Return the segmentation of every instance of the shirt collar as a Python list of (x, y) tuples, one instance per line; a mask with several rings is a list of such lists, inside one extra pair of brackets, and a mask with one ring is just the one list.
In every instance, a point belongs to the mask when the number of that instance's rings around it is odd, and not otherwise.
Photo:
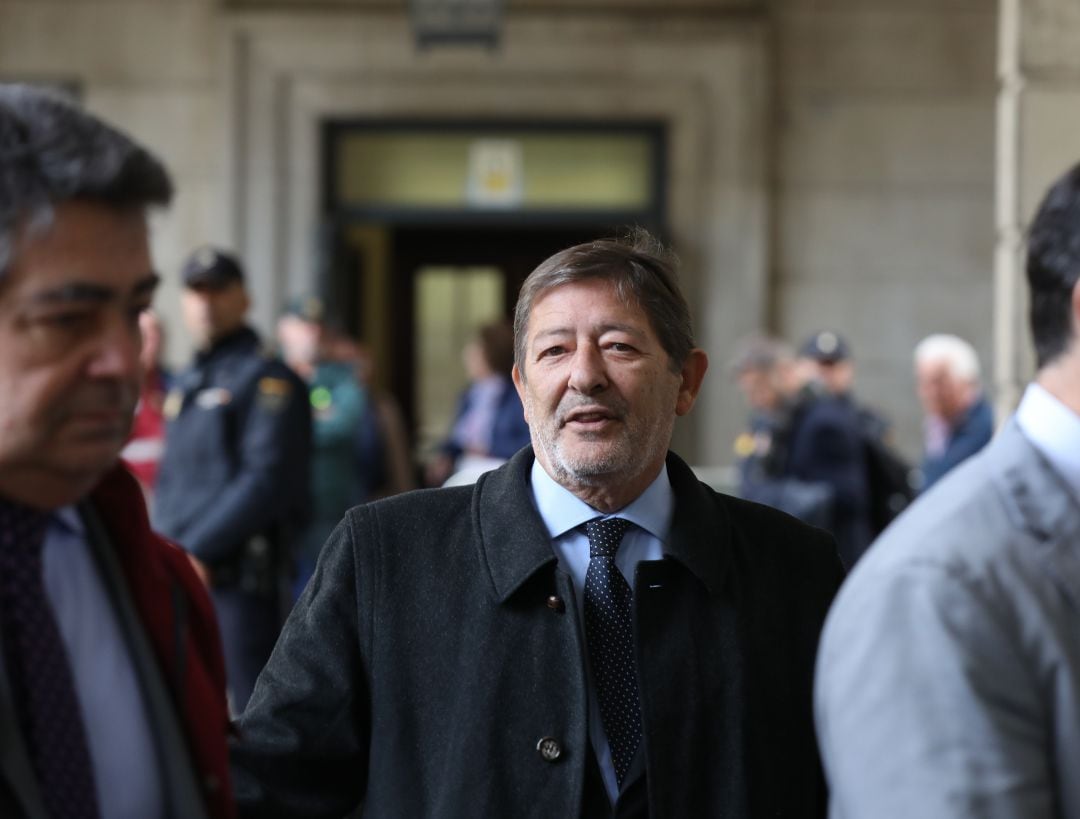
[[(533, 461), (531, 472), (531, 486), (533, 498), (541, 518), (551, 538), (555, 539), (602, 514), (590, 506), (554, 480), (541, 465), (538, 459)], [(674, 506), (674, 499), (665, 463), (656, 478), (636, 500), (611, 515), (628, 520), (651, 534), (663, 543), (667, 543)]]
[(1080, 417), (1038, 383), (1030, 383), (1027, 388), (1016, 412), (1016, 421), (1021, 430), (1035, 448), (1042, 454), (1067, 482), (1074, 494), (1080, 498)]
[(66, 533), (76, 536), (85, 536), (85, 527), (82, 518), (77, 509), (74, 505), (69, 505), (54, 510), (50, 513), (49, 520), (50, 526), (57, 527)]

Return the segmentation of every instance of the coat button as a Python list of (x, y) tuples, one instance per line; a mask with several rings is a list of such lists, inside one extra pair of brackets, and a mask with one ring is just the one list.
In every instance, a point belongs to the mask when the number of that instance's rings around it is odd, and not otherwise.
[(548, 762), (552, 763), (556, 761), (561, 757), (562, 751), (561, 747), (558, 741), (551, 737), (542, 737), (537, 744), (537, 749), (543, 759)]
[(549, 608), (558, 613), (564, 613), (566, 607), (562, 598), (556, 595), (551, 595), (546, 599), (546, 604)]
[(209, 793), (216, 794), (220, 787), (220, 782), (217, 776), (213, 774), (206, 774), (203, 781), (204, 788)]

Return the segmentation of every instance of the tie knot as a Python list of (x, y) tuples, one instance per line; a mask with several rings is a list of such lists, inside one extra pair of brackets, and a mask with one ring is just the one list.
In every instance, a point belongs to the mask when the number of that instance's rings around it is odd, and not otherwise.
[(43, 544), (49, 513), (0, 498), (0, 553), (34, 553), (39, 552)]
[(632, 525), (630, 521), (620, 518), (613, 518), (601, 519), (597, 518), (586, 522), (585, 527), (590, 546), (590, 557), (611, 557), (615, 555), (625, 533)]

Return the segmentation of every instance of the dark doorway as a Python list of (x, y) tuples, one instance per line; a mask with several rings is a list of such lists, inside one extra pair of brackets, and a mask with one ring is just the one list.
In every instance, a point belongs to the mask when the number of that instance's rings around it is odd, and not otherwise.
[(459, 356), (462, 339), (484, 322), (510, 316), (521, 284), (539, 262), (565, 247), (616, 233), (626, 225), (641, 225), (661, 235), (666, 222), (666, 125), (659, 121), (477, 121), (346, 119), (325, 121), (323, 128), (324, 229), (320, 244), (324, 255), (318, 285), (349, 333), (363, 342), (371, 353), (373, 386), (396, 399), (414, 442), (429, 443), (447, 430), (440, 429), (466, 376)]
[(540, 262), (561, 249), (616, 233), (617, 227), (608, 225), (586, 227), (576, 225), (564, 228), (478, 227), (474, 226), (400, 227), (391, 230), (391, 269), (389, 298), (393, 324), (390, 388), (400, 402), (411, 430), (416, 433), (418, 414), (416, 389), (418, 318), (415, 306), (418, 274), (427, 267), (440, 266), (462, 270), (487, 266), (500, 272), (503, 293), (502, 316), (511, 318), (520, 287), (526, 277)]

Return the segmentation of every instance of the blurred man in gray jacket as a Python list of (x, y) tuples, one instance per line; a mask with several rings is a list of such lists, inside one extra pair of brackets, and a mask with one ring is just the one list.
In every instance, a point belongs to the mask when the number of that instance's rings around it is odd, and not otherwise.
[(1040, 371), (998, 438), (943, 479), (888, 530), (853, 573), (829, 615), (818, 659), (816, 701), (818, 735), (831, 787), (832, 817), (1080, 817), (1080, 778), (1070, 772), (1080, 754), (1080, 346), (1080, 169), (1078, 165), (1053, 187), (1040, 208), (1031, 231), (1027, 269), (1031, 298), (1031, 321)]

